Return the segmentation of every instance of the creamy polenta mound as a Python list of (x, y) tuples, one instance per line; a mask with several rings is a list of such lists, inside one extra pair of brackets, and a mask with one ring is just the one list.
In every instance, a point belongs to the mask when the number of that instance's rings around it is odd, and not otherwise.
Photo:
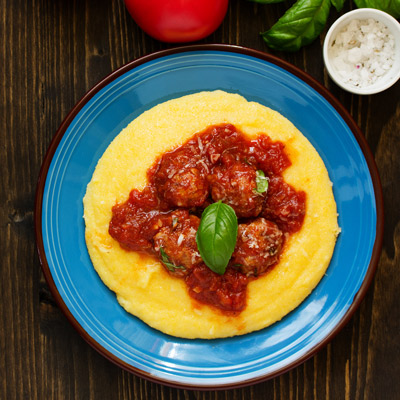
[[(218, 91), (197, 93), (162, 103), (145, 112), (129, 124), (111, 143), (99, 161), (84, 197), (84, 216), (86, 227), (86, 243), (94, 267), (104, 283), (116, 294), (118, 301), (126, 310), (154, 328), (176, 337), (209, 339), (240, 335), (264, 328), (279, 320), (299, 305), (312, 291), (326, 272), (332, 256), (339, 229), (337, 221), (337, 210), (328, 173), (319, 155), (306, 138), (295, 128), (293, 124), (277, 112), (254, 102), (249, 102), (239, 95)], [(289, 236), (277, 265), (264, 275), (249, 282), (247, 289), (247, 304), (245, 309), (234, 316), (196, 301), (190, 297), (184, 280), (171, 276), (157, 259), (141, 253), (124, 250), (108, 233), (113, 205), (126, 201), (132, 188), (142, 190), (147, 184), (146, 172), (160, 155), (180, 145), (209, 126), (230, 122), (252, 139), (262, 132), (274, 140), (285, 143), (285, 151), (293, 164), (282, 173), (285, 181), (296, 189), (304, 191), (307, 197), (305, 218), (301, 230)]]

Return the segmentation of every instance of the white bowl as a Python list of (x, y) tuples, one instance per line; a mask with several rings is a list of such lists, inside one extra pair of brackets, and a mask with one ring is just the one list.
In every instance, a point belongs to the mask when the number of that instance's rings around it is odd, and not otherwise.
[[(362, 8), (348, 12), (335, 21), (328, 31), (324, 41), (323, 52), (324, 63), (331, 78), (336, 84), (345, 90), (355, 94), (366, 95), (380, 92), (390, 87), (398, 81), (400, 77), (400, 25), (398, 21), (390, 15), (382, 11), (369, 8)], [(344, 81), (336, 69), (333, 65), (328, 51), (339, 32), (354, 19), (363, 20), (372, 18), (383, 23), (389, 30), (394, 37), (395, 45), (395, 55), (394, 62), (390, 70), (380, 77), (372, 84), (362, 87), (358, 87)]]

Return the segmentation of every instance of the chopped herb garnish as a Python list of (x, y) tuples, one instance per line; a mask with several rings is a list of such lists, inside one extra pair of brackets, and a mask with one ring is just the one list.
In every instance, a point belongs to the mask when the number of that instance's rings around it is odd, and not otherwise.
[(269, 184), (268, 178), (264, 175), (266, 174), (261, 170), (257, 170), (256, 173), (256, 186), (257, 184), (256, 192), (261, 193), (267, 192)]
[(177, 269), (185, 270), (186, 268), (183, 266), (177, 266), (173, 264), (170, 260), (168, 256), (162, 247), (160, 247), (161, 261), (164, 265), (169, 271), (173, 272)]
[(172, 220), (172, 228), (175, 228), (177, 225), (179, 221), (177, 217), (173, 217)]
[(246, 156), (243, 161), (245, 164), (250, 165), (251, 165), (251, 164), (247, 158)]

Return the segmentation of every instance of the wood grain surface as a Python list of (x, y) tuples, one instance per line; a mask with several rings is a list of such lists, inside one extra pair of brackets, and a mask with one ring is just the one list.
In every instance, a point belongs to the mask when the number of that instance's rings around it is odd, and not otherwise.
[[(0, 241), (1, 245), (0, 296), (0, 399), (153, 399), (157, 400), (322, 399), (400, 399), (400, 309), (399, 305), (400, 165), (400, 82), (382, 94), (361, 97), (344, 92), (329, 79), (323, 65), (321, 46), (324, 34), (311, 45), (295, 53), (273, 53), (307, 72), (329, 89), (351, 114), (362, 130), (376, 159), (383, 185), (385, 206), (385, 229), (383, 251), (375, 278), (362, 304), (351, 320), (326, 348), (297, 368), (277, 378), (245, 388), (222, 391), (193, 391), (176, 389), (146, 381), (124, 371), (108, 361), (91, 348), (70, 325), (55, 303), (43, 277), (35, 245), (33, 214), (35, 191), (40, 168), (47, 148), (63, 118), (84, 93), (113, 70), (138, 57), (155, 51), (172, 47), (152, 39), (141, 31), (127, 13), (122, 0), (0, 0), (0, 157), (2, 168), (0, 193), (1, 199)], [(200, 43), (230, 43), (270, 52), (258, 33), (271, 26), (292, 2), (261, 6), (244, 0), (231, 0), (226, 18), (218, 30)], [(332, 9), (327, 27), (342, 13), (355, 7), (349, 0), (340, 14)]]

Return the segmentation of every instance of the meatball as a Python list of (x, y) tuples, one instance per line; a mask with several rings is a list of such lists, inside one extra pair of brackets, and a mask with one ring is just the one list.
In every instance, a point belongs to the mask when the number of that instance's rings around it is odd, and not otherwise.
[(112, 209), (112, 217), (109, 226), (109, 233), (114, 239), (118, 241), (123, 248), (136, 251), (151, 249), (152, 245), (151, 240), (156, 232), (153, 228), (152, 219), (158, 217), (160, 213), (157, 209), (158, 204), (158, 200), (154, 191), (151, 187), (147, 187), (141, 192), (135, 189), (132, 190), (127, 201), (123, 203), (115, 205)]
[(288, 184), (284, 182), (283, 178), (279, 176), (274, 176), (270, 179), (267, 197), (262, 216), (274, 222), (285, 232), (293, 233), (298, 231), (301, 227), (304, 219), (306, 208), (306, 194), (302, 191), (297, 191)]
[(257, 185), (256, 182), (256, 167), (234, 159), (234, 157), (228, 154), (222, 155), (221, 165), (215, 166), (212, 172), (208, 177), (210, 185), (211, 194), (213, 201), (221, 201), (231, 206), (235, 210), (237, 217), (255, 217), (259, 215), (262, 210), (265, 198), (265, 194), (256, 192)]
[(159, 198), (165, 202), (169, 207), (183, 207), (190, 208), (202, 206), (209, 193), (209, 185), (206, 177), (209, 171), (207, 164), (195, 151), (190, 148), (185, 148), (173, 152), (167, 153), (162, 157), (157, 171), (154, 176), (154, 182)]
[(162, 212), (157, 209), (158, 200), (155, 197), (151, 189), (147, 187), (143, 192), (139, 192), (133, 189), (128, 200), (124, 203), (115, 205), (112, 210), (112, 217), (109, 226), (109, 233), (114, 239), (118, 241), (123, 248), (133, 251), (152, 251), (152, 240), (154, 236), (162, 227), (171, 225), (173, 220), (188, 218), (189, 214), (187, 210), (179, 210), (166, 212)]
[(282, 248), (284, 237), (282, 232), (276, 224), (263, 218), (259, 218), (254, 221), (249, 223), (239, 225), (237, 241), (235, 250), (232, 256), (232, 264), (238, 267), (240, 271), (248, 276), (256, 276), (265, 272), (269, 267), (277, 262)]
[(189, 274), (193, 267), (203, 262), (198, 251), (195, 237), (200, 221), (198, 217), (191, 215), (186, 218), (180, 218), (173, 220), (171, 225), (163, 227), (159, 231), (154, 237), (154, 249), (169, 272), (174, 276), (183, 277)]

